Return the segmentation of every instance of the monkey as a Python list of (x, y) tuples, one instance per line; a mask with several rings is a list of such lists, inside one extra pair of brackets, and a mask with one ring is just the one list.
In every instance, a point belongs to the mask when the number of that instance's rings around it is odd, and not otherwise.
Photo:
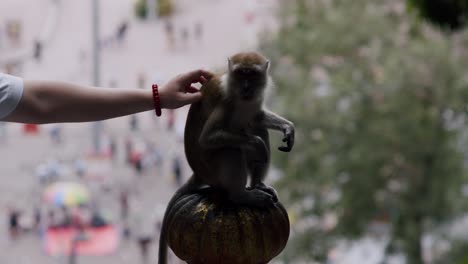
[[(200, 87), (203, 99), (190, 106), (185, 128), (184, 141), (187, 160), (193, 171), (193, 175), (172, 197), (167, 207), (163, 220), (160, 237), (159, 252), (159, 264), (167, 263), (167, 222), (171, 217), (171, 210), (174, 204), (183, 196), (189, 194), (206, 185), (219, 188), (227, 192), (228, 198), (236, 204), (264, 207), (277, 201), (277, 195), (274, 189), (263, 182), (266, 176), (270, 159), (270, 149), (268, 129), (277, 130), (283, 132), (283, 141), (287, 145), (278, 147), (279, 151), (288, 152), (293, 148), (295, 135), (294, 124), (290, 121), (266, 109), (263, 104), (265, 92), (272, 84), (272, 80), (268, 72), (270, 62), (262, 55), (256, 52), (246, 52), (236, 54), (228, 58), (228, 67), (227, 72), (215, 76)], [(246, 186), (250, 174), (250, 187)]]

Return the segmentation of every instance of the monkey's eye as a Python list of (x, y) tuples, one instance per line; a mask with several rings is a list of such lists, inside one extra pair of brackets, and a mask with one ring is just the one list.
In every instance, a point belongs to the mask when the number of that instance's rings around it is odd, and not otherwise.
[(247, 77), (248, 76), (252, 76), (256, 75), (257, 72), (251, 69), (247, 68), (242, 68), (238, 70), (237, 73), (239, 75)]

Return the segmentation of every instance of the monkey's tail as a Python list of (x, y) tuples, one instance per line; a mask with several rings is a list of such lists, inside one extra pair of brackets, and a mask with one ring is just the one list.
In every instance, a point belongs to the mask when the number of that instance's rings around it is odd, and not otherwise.
[(159, 249), (158, 264), (167, 264), (167, 255), (168, 249), (167, 238), (168, 234), (167, 225), (167, 221), (169, 220), (171, 212), (174, 206), (179, 199), (183, 196), (188, 194), (196, 189), (200, 186), (196, 180), (193, 174), (190, 179), (183, 185), (178, 189), (171, 199), (168, 204), (164, 215), (162, 224), (161, 229), (159, 245)]

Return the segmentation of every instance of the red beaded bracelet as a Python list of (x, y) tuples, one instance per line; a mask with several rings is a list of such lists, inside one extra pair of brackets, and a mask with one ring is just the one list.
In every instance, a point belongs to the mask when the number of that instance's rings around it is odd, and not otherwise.
[(153, 84), (152, 87), (153, 95), (153, 99), (156, 116), (161, 116), (161, 111), (160, 98), (158, 90), (158, 86), (157, 84)]

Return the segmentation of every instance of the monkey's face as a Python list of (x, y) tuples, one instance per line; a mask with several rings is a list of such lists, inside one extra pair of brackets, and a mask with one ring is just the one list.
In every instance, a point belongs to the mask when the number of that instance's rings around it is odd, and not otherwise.
[(262, 94), (267, 82), (266, 73), (260, 70), (255, 67), (243, 67), (241, 66), (236, 68), (231, 73), (230, 84), (237, 96), (242, 100), (249, 101), (258, 98)]

